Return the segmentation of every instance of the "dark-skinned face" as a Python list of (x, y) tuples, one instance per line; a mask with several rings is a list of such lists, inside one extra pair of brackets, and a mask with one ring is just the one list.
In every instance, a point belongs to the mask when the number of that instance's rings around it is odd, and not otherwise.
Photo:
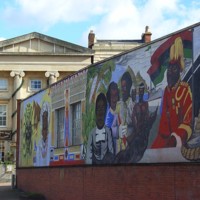
[(48, 113), (49, 112), (45, 111), (42, 116), (42, 124), (43, 122), (42, 128), (42, 132), (43, 140), (46, 141), (48, 133)]
[(167, 78), (168, 86), (171, 88), (175, 86), (175, 85), (178, 81), (180, 77), (180, 69), (178, 65), (176, 64), (170, 64), (167, 70)]
[(115, 111), (116, 109), (117, 102), (118, 100), (118, 94), (119, 96), (118, 91), (117, 89), (111, 89), (110, 98), (110, 107), (113, 108), (111, 109)]
[(98, 129), (102, 129), (104, 125), (105, 116), (106, 112), (106, 109), (104, 101), (101, 99), (97, 102), (96, 113), (96, 124), (98, 128)]
[(127, 83), (124, 79), (123, 81), (122, 79), (121, 84), (122, 95), (122, 99), (125, 103), (126, 102), (129, 96), (128, 92)]

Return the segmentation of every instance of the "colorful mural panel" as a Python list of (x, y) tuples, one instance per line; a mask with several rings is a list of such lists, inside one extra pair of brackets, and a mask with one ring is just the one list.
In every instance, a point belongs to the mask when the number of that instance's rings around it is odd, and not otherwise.
[(46, 90), (33, 97), (32, 97), (26, 101), (21, 103), (21, 114), (20, 112), (21, 120), (20, 122), (21, 126), (20, 149), (20, 160), (22, 166), (44, 166), (49, 165), (50, 157), (51, 137), (52, 139), (51, 130), (51, 101), (50, 97), (49, 90)]
[[(20, 166), (56, 166), (63, 165), (102, 164), (180, 162), (199, 162), (200, 158), (200, 91), (199, 87), (200, 81), (200, 42), (200, 27), (182, 31), (142, 47), (114, 57), (111, 59), (89, 67), (85, 70), (78, 72), (74, 75), (63, 80), (21, 102), (20, 125)], [(58, 120), (58, 110), (63, 118)]]
[[(186, 30), (163, 40), (145, 47), (115, 58), (98, 66), (89, 69), (88, 74), (87, 97), (86, 111), (89, 119), (86, 121), (88, 129), (86, 133), (88, 139), (87, 142), (86, 164), (93, 164), (152, 162), (188, 162), (187, 149), (193, 135), (192, 106), (193, 100), (192, 89), (192, 81), (187, 79), (188, 73), (193, 67), (193, 61), (192, 57), (193, 53), (192, 45), (193, 33), (191, 30)], [(99, 96), (104, 96), (104, 106), (101, 106), (101, 114), (98, 113)], [(105, 106), (108, 108), (105, 113)], [(101, 126), (97, 125), (101, 122)]]

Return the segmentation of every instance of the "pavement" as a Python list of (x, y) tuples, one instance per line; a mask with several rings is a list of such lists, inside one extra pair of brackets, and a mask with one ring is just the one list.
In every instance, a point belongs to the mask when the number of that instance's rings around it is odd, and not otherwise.
[(0, 175), (0, 200), (20, 200), (23, 198), (20, 198), (21, 193), (22, 192), (17, 189), (15, 189), (12, 185), (12, 173), (5, 173)]

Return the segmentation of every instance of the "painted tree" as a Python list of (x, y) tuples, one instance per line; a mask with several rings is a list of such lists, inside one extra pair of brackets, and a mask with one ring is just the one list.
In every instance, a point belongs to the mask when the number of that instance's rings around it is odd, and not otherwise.
[(87, 79), (86, 100), (86, 111), (83, 115), (84, 126), (83, 131), (83, 139), (85, 144), (87, 143), (88, 137), (91, 130), (96, 126), (95, 109), (95, 103), (96, 97), (100, 91), (101, 92), (106, 93), (107, 89), (112, 77), (112, 73), (115, 69), (115, 64), (113, 60), (111, 60), (106, 62), (101, 65), (91, 67), (88, 71)]

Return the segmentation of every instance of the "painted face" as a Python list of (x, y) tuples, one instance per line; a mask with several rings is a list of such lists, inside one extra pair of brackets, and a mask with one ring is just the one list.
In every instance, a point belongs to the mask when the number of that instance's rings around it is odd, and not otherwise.
[(48, 113), (49, 112), (45, 111), (42, 116), (42, 121), (43, 125), (42, 128), (42, 132), (43, 140), (46, 141), (48, 133)]
[(132, 89), (131, 96), (133, 103), (136, 99), (136, 89)]
[(103, 100), (101, 99), (97, 102), (96, 113), (96, 124), (98, 128), (98, 129), (102, 129), (104, 125), (105, 116), (106, 112), (106, 108)]
[(178, 65), (176, 64), (173, 64), (169, 65), (169, 66), (167, 70), (167, 78), (168, 86), (171, 88), (177, 83), (180, 77), (180, 69)]
[(119, 96), (118, 91), (117, 89), (111, 89), (110, 98), (110, 108), (111, 106), (112, 110), (116, 110), (117, 100), (118, 102), (118, 94)]
[(121, 83), (122, 95), (122, 99), (124, 102), (127, 101), (127, 100), (129, 96), (128, 94), (127, 83), (125, 80), (122, 80)]

